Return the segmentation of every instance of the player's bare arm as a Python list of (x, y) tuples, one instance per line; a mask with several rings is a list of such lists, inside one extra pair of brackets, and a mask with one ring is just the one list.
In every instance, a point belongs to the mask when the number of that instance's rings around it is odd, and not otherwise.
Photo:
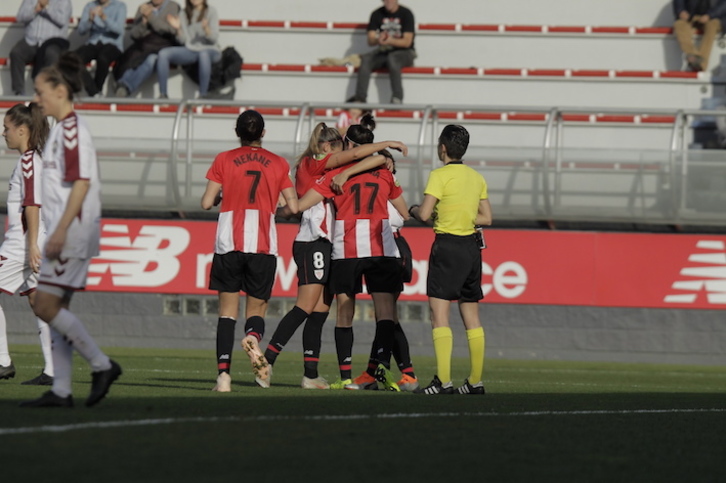
[(42, 257), (42, 253), (38, 245), (38, 238), (40, 219), (40, 208), (37, 206), (26, 206), (23, 210), (23, 215), (25, 219), (27, 229), (26, 236), (26, 242), (28, 249), (28, 261), (33, 271), (37, 273), (39, 270), (40, 264)]
[(286, 206), (289, 210), (292, 215), (299, 213), (299, 201), (294, 187), (289, 187), (284, 189), (283, 189), (281, 193), (285, 200)]
[(405, 221), (409, 221), (410, 217), (407, 204), (402, 194), (401, 196), (389, 201), (396, 209)]
[(45, 249), (46, 258), (53, 260), (58, 258), (62, 251), (66, 241), (67, 231), (72, 222), (80, 214), (84, 200), (90, 188), (90, 180), (86, 179), (79, 179), (74, 181), (71, 190), (66, 207), (55, 231), (48, 238)]
[(331, 188), (337, 193), (341, 194), (343, 191), (343, 187), (349, 178), (357, 174), (373, 169), (386, 163), (387, 157), (380, 155), (370, 156), (355, 164), (333, 177), (331, 181)]
[(206, 188), (201, 200), (201, 207), (206, 210), (210, 209), (218, 203), (217, 199), (221, 193), (222, 185), (219, 183), (209, 180), (208, 181)]

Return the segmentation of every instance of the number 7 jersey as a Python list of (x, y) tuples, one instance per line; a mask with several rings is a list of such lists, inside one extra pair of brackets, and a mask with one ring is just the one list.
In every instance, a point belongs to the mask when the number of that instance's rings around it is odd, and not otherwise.
[(250, 253), (277, 255), (277, 233), (274, 219), (280, 193), (284, 189), (293, 187), (288, 162), (283, 158), (261, 147), (244, 146), (221, 153), (216, 157), (207, 173), (207, 179), (222, 185), (222, 200), (219, 213), (214, 253), (223, 254), (235, 251)]

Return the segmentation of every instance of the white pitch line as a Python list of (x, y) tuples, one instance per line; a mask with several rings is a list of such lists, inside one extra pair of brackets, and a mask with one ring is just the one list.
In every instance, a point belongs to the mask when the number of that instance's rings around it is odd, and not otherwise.
[(153, 426), (186, 423), (247, 422), (304, 421), (336, 421), (359, 420), (392, 419), (447, 418), (454, 417), (526, 417), (561, 416), (618, 415), (668, 414), (707, 413), (726, 413), (726, 409), (718, 408), (696, 408), (692, 409), (651, 409), (629, 410), (590, 410), (568, 411), (531, 411), (504, 413), (492, 412), (467, 412), (459, 413), (455, 412), (437, 413), (409, 413), (342, 415), (282, 416), (219, 417), (179, 418), (170, 418), (93, 422), (64, 425), (51, 425), (32, 427), (6, 428), (0, 428), (0, 436), (24, 434), (51, 433), (60, 433), (78, 430), (93, 429), (102, 429), (141, 426)]

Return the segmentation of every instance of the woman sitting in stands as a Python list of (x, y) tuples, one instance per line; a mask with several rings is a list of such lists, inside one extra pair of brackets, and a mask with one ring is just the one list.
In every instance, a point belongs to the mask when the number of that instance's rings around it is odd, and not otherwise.
[(186, 65), (198, 63), (198, 81), (200, 98), (206, 97), (208, 92), (212, 68), (212, 64), (221, 59), (221, 50), (217, 42), (219, 34), (219, 18), (215, 8), (207, 4), (207, 0), (185, 0), (184, 10), (179, 17), (169, 16), (168, 21), (176, 30), (177, 40), (180, 46), (168, 47), (160, 50), (156, 66), (160, 90), (160, 99), (168, 98), (168, 83), (170, 64), (181, 65)]

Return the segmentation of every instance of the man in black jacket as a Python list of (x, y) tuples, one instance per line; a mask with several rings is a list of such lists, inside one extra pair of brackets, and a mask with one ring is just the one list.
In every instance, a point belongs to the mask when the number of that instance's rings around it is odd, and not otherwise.
[[(714, 40), (722, 28), (722, 24), (726, 21), (726, 0), (673, 0), (673, 7), (676, 20), (674, 24), (674, 33), (682, 50), (685, 55), (688, 66), (692, 71), (701, 71), (707, 68), (710, 55)], [(695, 30), (703, 30), (700, 46), (696, 47), (693, 38)]]

